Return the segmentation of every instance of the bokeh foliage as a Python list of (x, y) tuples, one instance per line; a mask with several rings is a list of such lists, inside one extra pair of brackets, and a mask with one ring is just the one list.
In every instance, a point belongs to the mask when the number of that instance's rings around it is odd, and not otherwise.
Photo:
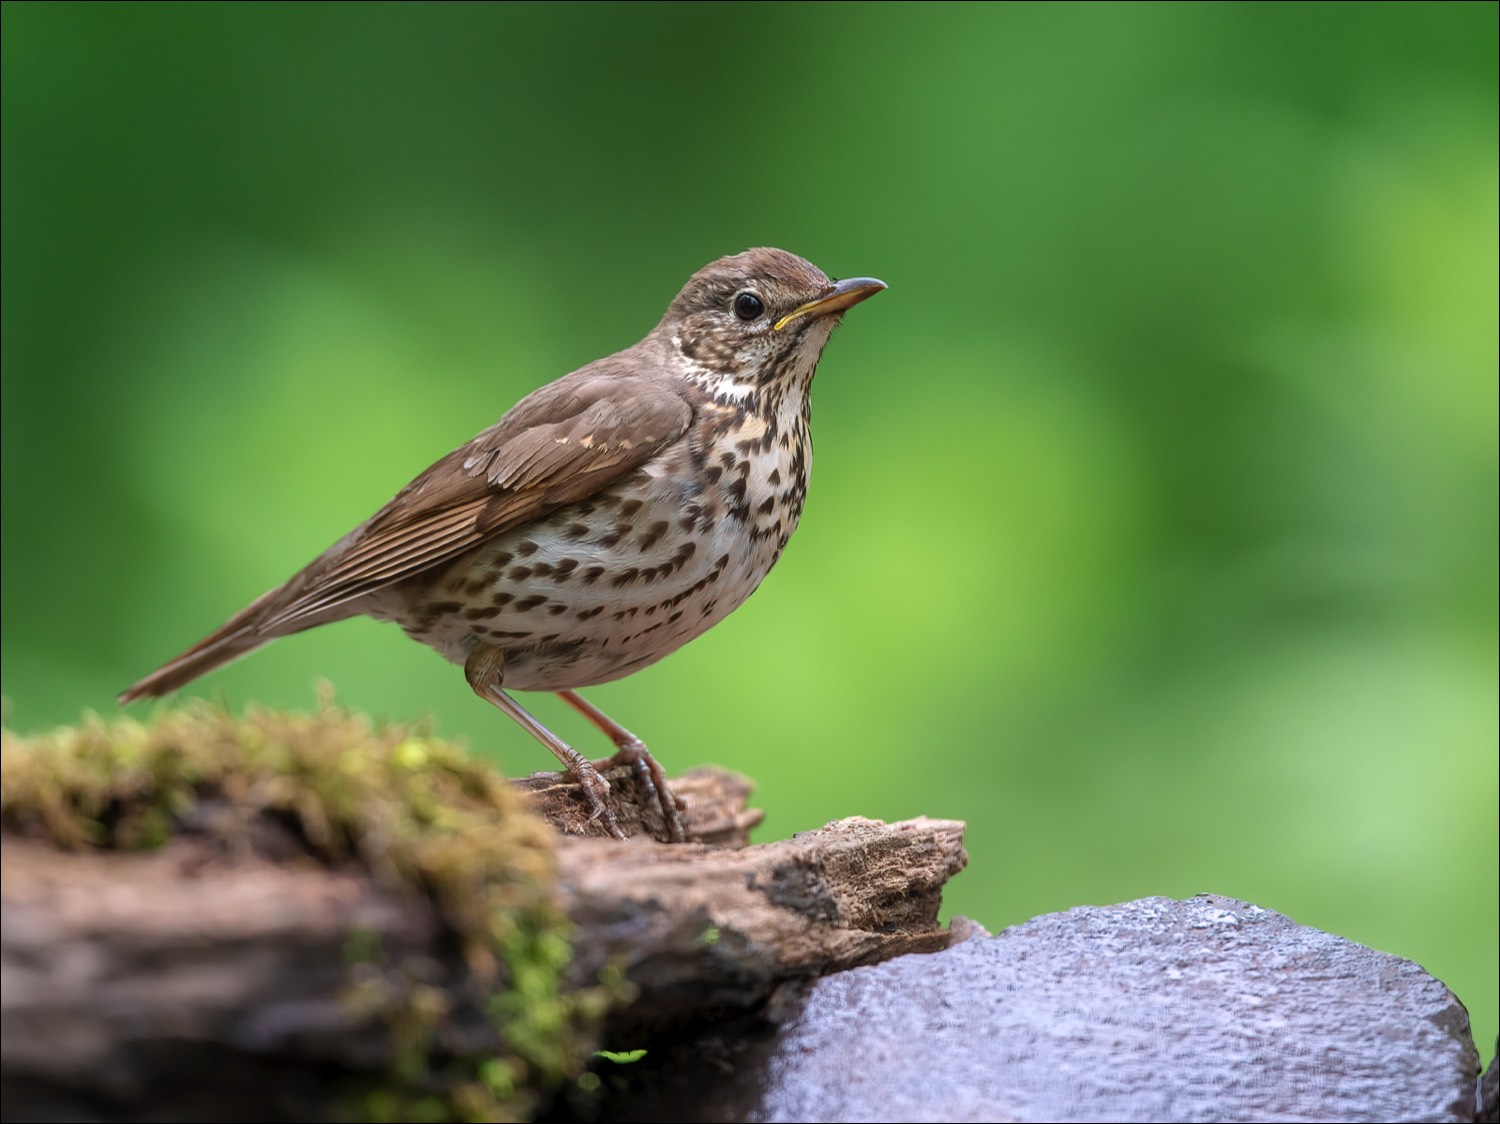
[[(818, 459), (807, 517), (783, 564), (742, 613), (658, 668), (592, 693), (676, 769), (711, 760), (754, 775), (777, 836), (849, 814), (965, 818), (973, 860), (948, 902), (992, 928), (1077, 904), (1211, 889), (1421, 961), (1469, 1003), (1482, 1052), (1497, 1030), (1496, 475), (1496, 6), (1492, 4), (916, 5), (161, 5), (8, 3), (3, 24), (3, 683), (11, 726), (32, 730), (112, 706), (113, 695), (299, 566), (532, 387), (640, 337), (693, 268), (751, 244), (783, 245), (838, 275), (881, 275), (892, 290), (853, 312), (828, 351), (814, 398)], [(345, 705), (396, 719), (426, 715), (514, 774), (550, 765), (541, 747), (470, 695), (460, 673), (389, 628), (361, 620), (288, 640), (194, 687), (211, 697), (306, 708), (327, 676)], [(565, 736), (604, 752), (566, 708), (531, 699)]]

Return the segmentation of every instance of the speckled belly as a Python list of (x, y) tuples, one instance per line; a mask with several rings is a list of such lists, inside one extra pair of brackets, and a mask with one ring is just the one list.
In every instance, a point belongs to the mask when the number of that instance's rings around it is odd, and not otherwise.
[(439, 576), (428, 575), (382, 592), (369, 615), (398, 622), (408, 634), (461, 665), (480, 642), (504, 649), (503, 687), (527, 690), (562, 690), (615, 680), (659, 660), (716, 624), (746, 600), (772, 567), (796, 524), (801, 505), (770, 522), (745, 519), (743, 498), (683, 491), (659, 466), (649, 466), (591, 498), (505, 534), (449, 564)]

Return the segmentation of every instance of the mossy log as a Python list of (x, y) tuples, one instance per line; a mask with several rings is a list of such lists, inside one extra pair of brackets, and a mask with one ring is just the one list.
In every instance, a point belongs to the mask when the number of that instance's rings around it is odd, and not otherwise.
[[(710, 769), (675, 780), (690, 830), (721, 842), (671, 846), (570, 834), (591, 829), (570, 787), (547, 775), (510, 785), (441, 744), (403, 730), (382, 730), (330, 708), (306, 720), (259, 713), (240, 721), (198, 707), (139, 724), (99, 725), (38, 745), (7, 737), (0, 881), (0, 1012), (0, 1114), (7, 1118), (153, 1119), (528, 1118), (577, 1076), (598, 1045), (644, 1045), (642, 1036), (716, 1012), (753, 1010), (786, 983), (949, 943), (937, 919), (942, 884), (964, 864), (958, 823), (843, 821), (780, 843), (741, 846), (758, 814), (746, 809), (747, 781)], [(633, 778), (623, 770), (605, 773), (627, 812)], [(520, 790), (562, 830), (556, 832), (521, 807)], [(622, 815), (628, 831), (650, 826)]]

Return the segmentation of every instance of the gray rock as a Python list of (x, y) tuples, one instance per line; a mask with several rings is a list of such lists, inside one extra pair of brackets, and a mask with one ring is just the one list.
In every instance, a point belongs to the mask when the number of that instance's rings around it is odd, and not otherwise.
[(1496, 1052), (1492, 1056), (1490, 1064), (1481, 1079), (1477, 1093), (1477, 1111), (1476, 1120), (1481, 1124), (1500, 1124), (1500, 1036), (1496, 1036)]
[(1298, 924), (1279, 914), (1234, 900), (1206, 895), (1184, 901), (1156, 898), (1104, 908), (1085, 907), (1037, 918), (993, 936), (977, 937), (939, 954), (906, 957), (820, 979), (758, 1036), (726, 1031), (663, 1051), (634, 1079), (636, 1093), (600, 1106), (607, 1119), (790, 1121), (1472, 1121), (1479, 1068), (1465, 1009), (1444, 985), (1410, 962)]

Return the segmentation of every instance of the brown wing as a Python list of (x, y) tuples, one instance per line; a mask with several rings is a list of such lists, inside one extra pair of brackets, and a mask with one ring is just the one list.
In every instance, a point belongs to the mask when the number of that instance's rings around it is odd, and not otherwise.
[(657, 380), (581, 373), (539, 390), (493, 427), (430, 467), (373, 517), (297, 577), (297, 594), (264, 623), (273, 630), (294, 629), (298, 617), (316, 614), (457, 557), (491, 537), (594, 493), (649, 460), (688, 429), (692, 409), (674, 390)]
[(629, 352), (588, 366), (528, 396), (496, 424), (427, 469), (377, 513), (276, 590), (262, 596), (191, 649), (123, 693), (121, 701), (162, 694), (273, 639), (358, 612), (350, 603), (371, 592), (453, 559), (493, 536), (593, 494), (651, 459), (688, 429), (692, 409), (668, 382), (618, 373)]

